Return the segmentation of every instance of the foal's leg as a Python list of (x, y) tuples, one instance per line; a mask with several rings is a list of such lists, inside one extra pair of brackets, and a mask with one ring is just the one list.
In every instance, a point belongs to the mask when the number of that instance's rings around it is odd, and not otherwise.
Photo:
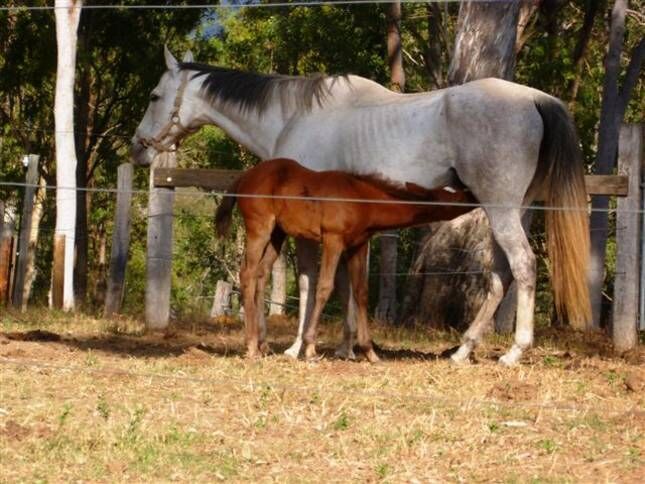
[(266, 247), (262, 258), (259, 264), (256, 289), (255, 307), (258, 313), (260, 337), (259, 338), (259, 347), (262, 352), (267, 352), (266, 341), (267, 328), (264, 308), (265, 290), (268, 277), (271, 272), (273, 265), (278, 257), (286, 236), (282, 229), (277, 227), (272, 231), (270, 242)]
[(356, 315), (358, 335), (358, 344), (361, 350), (369, 361), (373, 363), (380, 361), (373, 349), (372, 342), (369, 332), (367, 317), (368, 293), (367, 265), (368, 243), (366, 243), (353, 251), (348, 258), (348, 266), (352, 289), (357, 307)]
[(310, 319), (311, 312), (313, 308), (314, 298), (314, 281), (316, 281), (317, 275), (318, 243), (304, 239), (296, 239), (296, 251), (298, 271), (299, 297), (298, 331), (296, 339), (290, 348), (285, 351), (286, 355), (296, 359), (298, 358), (302, 345), (306, 322)]
[(334, 235), (323, 236), (322, 260), (321, 267), (316, 289), (316, 297), (314, 306), (311, 317), (308, 323), (304, 338), (306, 344), (305, 355), (308, 359), (316, 356), (315, 342), (318, 324), (322, 314), (322, 311), (333, 289), (334, 277), (338, 262), (344, 248), (341, 237)]
[(345, 315), (343, 329), (343, 340), (337, 348), (335, 352), (335, 356), (343, 359), (354, 360), (356, 357), (353, 350), (356, 339), (356, 317), (357, 312), (356, 303), (351, 287), (347, 261), (345, 258), (341, 258), (339, 262), (335, 278), (336, 292), (341, 302), (343, 311)]
[(245, 256), (240, 273), (240, 282), (243, 299), (246, 332), (247, 348), (247, 357), (254, 358), (259, 355), (259, 347), (260, 337), (258, 323), (258, 308), (256, 305), (257, 281), (260, 263), (266, 247), (270, 240), (271, 226), (268, 230), (260, 226), (249, 229), (249, 224), (247, 221), (247, 236)]

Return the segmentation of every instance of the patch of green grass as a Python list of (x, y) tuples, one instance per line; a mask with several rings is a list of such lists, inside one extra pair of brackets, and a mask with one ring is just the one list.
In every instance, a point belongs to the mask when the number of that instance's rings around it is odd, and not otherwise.
[(545, 355), (543, 358), (543, 362), (546, 367), (560, 367), (562, 363), (560, 359), (558, 357), (551, 355)]
[(381, 480), (385, 479), (391, 471), (391, 467), (386, 463), (380, 463), (376, 468), (376, 473), (377, 477)]
[(96, 407), (96, 410), (101, 417), (106, 421), (108, 420), (110, 415), (110, 411), (109, 406), (103, 394), (102, 394), (100, 395), (99, 395)]
[(558, 447), (555, 441), (551, 439), (544, 439), (539, 441), (537, 445), (541, 449), (547, 454), (552, 454), (558, 450)]
[(341, 430), (346, 430), (348, 429), (350, 425), (350, 421), (348, 415), (344, 412), (343, 411), (335, 421), (333, 425), (334, 430), (340, 431)]

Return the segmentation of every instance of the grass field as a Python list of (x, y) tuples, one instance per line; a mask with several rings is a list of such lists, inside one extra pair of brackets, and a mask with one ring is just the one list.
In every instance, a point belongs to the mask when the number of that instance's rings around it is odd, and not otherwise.
[(145, 334), (139, 321), (112, 321), (34, 311), (24, 314), (5, 312), (0, 316), (0, 481), (5, 482), (152, 481), (375, 482), (642, 482), (645, 475), (644, 351), (614, 358), (603, 337), (549, 332), (538, 333), (536, 346), (517, 368), (505, 369), (494, 362), (508, 342), (493, 335), (477, 352), (474, 364), (456, 368), (438, 355), (458, 342), (458, 335), (374, 327), (375, 337), (384, 360), (381, 364), (339, 361), (330, 356), (341, 331), (337, 324), (328, 324), (320, 338), (327, 355), (320, 363), (294, 362), (280, 355), (295, 329), (293, 321), (272, 320), (269, 333), (276, 354), (252, 363), (241, 358), (243, 343), (240, 323), (225, 320), (214, 323), (178, 323), (166, 334)]

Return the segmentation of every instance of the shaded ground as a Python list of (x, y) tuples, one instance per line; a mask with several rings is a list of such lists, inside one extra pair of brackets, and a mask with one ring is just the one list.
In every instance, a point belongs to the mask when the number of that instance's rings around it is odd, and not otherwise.
[(536, 346), (518, 368), (504, 369), (494, 362), (509, 342), (492, 336), (468, 367), (453, 367), (439, 355), (458, 342), (457, 335), (376, 328), (375, 337), (385, 361), (380, 365), (335, 360), (331, 356), (341, 329), (333, 325), (326, 327), (321, 337), (325, 359), (317, 363), (295, 362), (281, 356), (296, 328), (292, 321), (274, 320), (270, 326), (270, 337), (275, 354), (253, 363), (242, 359), (242, 327), (235, 321), (176, 325), (166, 334), (145, 334), (137, 321), (108, 322), (84, 317), (35, 312), (22, 315), (7, 312), (0, 317), (0, 481), (213, 481), (346, 482), (352, 480), (398, 482), (458, 481), (529, 482), (641, 482), (645, 471), (644, 351), (615, 358), (603, 337), (549, 332), (539, 333)]

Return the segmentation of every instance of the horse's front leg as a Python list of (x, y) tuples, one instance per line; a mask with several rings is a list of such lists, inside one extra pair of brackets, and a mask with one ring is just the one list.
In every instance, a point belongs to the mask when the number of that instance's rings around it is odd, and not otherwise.
[(344, 321), (343, 336), (343, 340), (335, 352), (335, 356), (339, 358), (353, 360), (356, 358), (353, 348), (356, 341), (357, 326), (356, 322), (357, 306), (350, 282), (347, 260), (343, 257), (339, 263), (335, 280), (337, 293), (341, 301), (345, 316)]
[(316, 242), (304, 239), (296, 239), (296, 250), (298, 274), (299, 296), (298, 331), (295, 341), (284, 353), (288, 356), (297, 359), (300, 353), (303, 342), (303, 335), (306, 328), (306, 323), (310, 317), (314, 302), (315, 288), (314, 284), (317, 279), (318, 266), (317, 262), (318, 256), (318, 245)]

